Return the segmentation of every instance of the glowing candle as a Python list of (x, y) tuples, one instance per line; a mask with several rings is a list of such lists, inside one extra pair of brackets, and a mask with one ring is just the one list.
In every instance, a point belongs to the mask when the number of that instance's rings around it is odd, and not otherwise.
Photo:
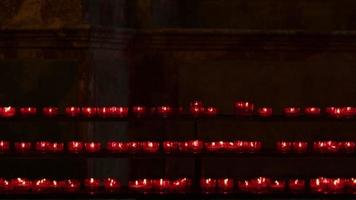
[(0, 117), (7, 118), (14, 117), (16, 113), (16, 109), (14, 107), (8, 106), (6, 107), (0, 107)]
[(38, 110), (34, 107), (22, 107), (21, 109), (20, 107), (20, 112), (21, 116), (25, 117), (34, 116), (36, 115), (37, 111)]

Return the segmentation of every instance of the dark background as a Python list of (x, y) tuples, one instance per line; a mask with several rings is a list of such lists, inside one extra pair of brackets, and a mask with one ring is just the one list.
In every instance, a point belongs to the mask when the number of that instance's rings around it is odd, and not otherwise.
[[(285, 106), (292, 105), (303, 107), (311, 104), (322, 107), (332, 105), (356, 105), (356, 84), (354, 80), (356, 72), (356, 33), (356, 2), (349, 0), (307, 0), (293, 1), (271, 0), (58, 0), (1, 0), (0, 5), (0, 105), (24, 105), (129, 105), (142, 104), (148, 106), (164, 104), (187, 105), (194, 97), (203, 100), (206, 104), (218, 106), (225, 113), (231, 112), (234, 101), (240, 99), (253, 101), (258, 105), (270, 105), (278, 112)], [(193, 175), (193, 160), (180, 158), (163, 160), (94, 159), (54, 160), (4, 160), (1, 165), (3, 176), (56, 177), (119, 176), (125, 183), (129, 178), (148, 177), (176, 177)], [(193, 133), (193, 124), (189, 122), (170, 122), (164, 132), (159, 122), (131, 123), (30, 123), (0, 123), (0, 137), (11, 141), (48, 139), (66, 141), (71, 139), (96, 140), (104, 142), (110, 140), (159, 139), (163, 137), (174, 139), (191, 138)], [(328, 139), (343, 140), (356, 140), (354, 123), (270, 123), (223, 121), (218, 120), (199, 123), (199, 137), (203, 139), (260, 139), (271, 149), (278, 139), (310, 141)], [(203, 160), (203, 176), (224, 177), (240, 177), (261, 175), (286, 177), (297, 176), (354, 176), (355, 159), (307, 158), (221, 158)]]

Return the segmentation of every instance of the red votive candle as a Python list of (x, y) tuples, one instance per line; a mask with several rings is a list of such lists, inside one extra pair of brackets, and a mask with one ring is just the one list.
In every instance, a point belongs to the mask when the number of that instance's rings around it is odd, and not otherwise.
[(73, 179), (67, 179), (69, 180), (65, 180), (63, 183), (63, 188), (65, 192), (76, 192), (80, 190), (80, 185), (81, 187), (80, 181)]
[(230, 178), (226, 178), (222, 179), (218, 179), (217, 182), (218, 191), (224, 193), (229, 193), (233, 191), (234, 187), (234, 180)]
[(268, 117), (272, 116), (273, 112), (273, 109), (270, 107), (262, 107), (260, 108), (259, 108), (257, 112), (259, 113), (257, 114), (261, 117)]
[(140, 142), (130, 142), (126, 143), (126, 144), (128, 151), (128, 152), (132, 153), (136, 153), (141, 151), (142, 149), (142, 143)]
[(9, 151), (10, 143), (7, 141), (1, 140), (0, 143), (0, 153), (4, 153)]
[(49, 151), (53, 153), (62, 153), (64, 150), (64, 143), (56, 142), (52, 142), (54, 143), (50, 143), (49, 146)]
[(317, 107), (306, 107), (304, 110), (305, 115), (310, 116), (319, 116), (321, 112), (321, 109)]
[(327, 112), (328, 116), (335, 118), (339, 118), (343, 117), (342, 108), (338, 107), (327, 107), (326, 110), (326, 114)]
[(215, 190), (217, 186), (217, 181), (216, 179), (206, 178), (202, 178), (200, 181), (200, 186), (203, 192), (208, 193), (215, 192)]
[(331, 180), (329, 178), (319, 177), (321, 178), (310, 179), (310, 187), (311, 191), (319, 193), (326, 192), (329, 184)]
[(158, 115), (162, 117), (166, 117), (170, 116), (173, 112), (173, 111), (172, 107), (166, 105), (164, 106), (160, 106), (156, 107), (156, 111)]
[(88, 142), (84, 144), (84, 145), (86, 152), (90, 153), (94, 153), (99, 152), (101, 147), (101, 143), (97, 142)]
[(36, 180), (33, 185), (33, 191), (36, 192), (45, 192), (49, 190), (51, 186), (51, 181), (45, 178), (41, 178), (43, 179)]
[(119, 118), (127, 117), (128, 115), (128, 107), (120, 106), (119, 107), (113, 106), (114, 107), (109, 107), (109, 111), (111, 116), (114, 117), (121, 117)]
[(356, 178), (351, 178), (347, 180), (344, 181), (346, 181), (347, 191), (348, 193), (355, 194), (356, 192)]
[(84, 185), (85, 189), (93, 191), (94, 190), (98, 190), (100, 186), (100, 181), (99, 179), (91, 178), (86, 178), (84, 181)]
[(245, 142), (240, 140), (238, 140), (234, 142), (234, 152), (242, 153), (247, 151)]
[(67, 143), (67, 147), (69, 152), (72, 153), (79, 153), (83, 150), (83, 146), (84, 146), (82, 142), (76, 141), (71, 141)]
[(314, 142), (314, 151), (321, 153), (336, 153), (339, 149), (340, 145), (339, 147), (338, 142), (334, 141), (316, 141), (318, 142)]
[(11, 188), (10, 182), (5, 179), (1, 178), (0, 179), (0, 192), (6, 192), (10, 190)]
[(344, 179), (338, 178), (336, 178), (331, 180), (328, 186), (328, 192), (335, 193), (340, 193), (344, 192), (346, 185), (346, 183)]
[(235, 108), (235, 113), (239, 115), (245, 115), (243, 116), (252, 115), (254, 111), (254, 104), (250, 102), (244, 101), (237, 101), (234, 106)]
[(111, 192), (118, 191), (120, 189), (121, 185), (120, 181), (118, 179), (114, 178), (107, 178), (105, 179), (104, 180), (104, 189), (109, 192)]
[(34, 107), (22, 107), (21, 106), (20, 111), (21, 116), (26, 117), (35, 116), (37, 112), (37, 109)]
[(343, 151), (343, 152), (350, 153), (355, 152), (355, 149), (356, 143), (351, 141), (345, 141), (343, 142), (339, 142), (339, 149)]
[(12, 188), (15, 192), (20, 191), (28, 191), (32, 189), (32, 181), (29, 180), (24, 178), (16, 178), (11, 180), (10, 184)]
[(31, 143), (29, 142), (15, 142), (15, 148), (16, 152), (23, 153), (28, 153), (31, 149)]
[(280, 192), (285, 191), (286, 186), (286, 182), (283, 180), (275, 180), (271, 181), (270, 187), (273, 193), (274, 192)]
[(44, 107), (42, 111), (43, 115), (47, 117), (54, 117), (58, 115), (58, 113), (59, 109), (56, 107)]
[(305, 180), (299, 179), (290, 179), (288, 182), (288, 184), (290, 191), (295, 192), (297, 192), (304, 191), (305, 187)]
[(64, 183), (63, 181), (51, 180), (50, 185), (50, 190), (53, 191), (58, 192), (56, 191), (61, 191), (64, 187)]
[(15, 107), (8, 106), (6, 107), (0, 107), (0, 117), (7, 118), (14, 117), (16, 113), (16, 111)]
[(185, 178), (179, 178), (181, 179), (174, 180), (171, 185), (171, 189), (169, 190), (176, 192), (182, 193), (183, 192), (187, 192), (191, 186), (192, 184), (192, 183), (191, 179)]
[(189, 147), (188, 147), (191, 152), (193, 153), (197, 153), (201, 152), (204, 146), (203, 142), (198, 140), (192, 140), (194, 141), (189, 141)]
[(35, 150), (38, 152), (43, 153), (45, 153), (49, 150), (50, 142), (46, 141), (40, 141), (36, 142), (35, 146)]
[(161, 193), (168, 192), (168, 191), (171, 187), (171, 182), (169, 180), (165, 179), (155, 179), (157, 180), (152, 180), (153, 190), (158, 192)]
[(292, 149), (292, 142), (280, 141), (276, 143), (276, 148), (277, 152), (284, 153), (289, 153)]
[(341, 113), (343, 117), (350, 118), (354, 116), (355, 112), (355, 108), (351, 107), (342, 107), (341, 109)]
[(141, 117), (145, 115), (146, 109), (144, 106), (134, 106), (133, 108), (132, 106), (132, 111), (131, 111), (134, 116), (137, 117)]
[(225, 143), (227, 142), (221, 141), (215, 141), (211, 142), (205, 142), (205, 149), (209, 152), (215, 152), (224, 151), (225, 149), (225, 145), (226, 147)]
[(206, 108), (205, 112), (206, 116), (211, 117), (213, 117), (217, 115), (219, 111), (218, 112), (218, 108), (210, 106)]
[(308, 144), (307, 142), (297, 141), (292, 143), (293, 152), (296, 153), (303, 153), (307, 152), (308, 148)]
[(269, 178), (263, 177), (259, 177), (255, 179), (251, 179), (251, 182), (254, 192), (259, 193), (263, 193), (268, 191), (268, 186), (269, 188), (270, 182), (271, 182)]
[(67, 116), (72, 117), (76, 117), (80, 116), (81, 111), (80, 107), (76, 107), (72, 106), (70, 107), (66, 107), (65, 110)]
[(101, 107), (97, 108), (97, 113), (99, 117), (103, 117), (103, 118), (107, 117), (111, 117), (111, 113), (109, 107)]
[(142, 146), (143, 152), (148, 153), (157, 153), (159, 150), (159, 142), (155, 142), (147, 141), (146, 142), (142, 142)]
[(238, 187), (241, 191), (246, 192), (251, 192), (252, 190), (252, 184), (250, 180), (245, 180), (243, 181), (238, 181)]
[(170, 153), (178, 151), (178, 142), (174, 141), (164, 141), (163, 144), (163, 151), (166, 153)]
[(140, 180), (129, 181), (128, 185), (129, 189), (130, 189), (137, 192), (147, 192), (152, 189), (152, 181), (147, 179), (138, 179)]
[(301, 115), (300, 114), (300, 108), (298, 107), (286, 107), (285, 109), (284, 107), (284, 112), (285, 116), (289, 117), (293, 117)]
[(127, 149), (128, 151), (126, 144), (124, 142), (110, 141), (112, 142), (107, 142), (107, 148), (108, 152), (113, 153), (122, 153), (127, 152)]
[(197, 117), (203, 115), (205, 113), (205, 109), (204, 107), (194, 106), (195, 107), (190, 107), (190, 112), (192, 116)]
[(249, 153), (255, 153), (260, 151), (262, 147), (262, 143), (259, 141), (244, 141), (243, 144), (243, 149), (247, 149), (245, 150)]
[(95, 107), (82, 107), (81, 110), (81, 114), (85, 117), (90, 118), (96, 116), (97, 114), (98, 109)]

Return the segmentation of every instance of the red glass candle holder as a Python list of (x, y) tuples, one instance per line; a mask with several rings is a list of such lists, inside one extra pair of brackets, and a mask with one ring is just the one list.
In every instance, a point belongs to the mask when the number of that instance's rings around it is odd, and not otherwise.
[(202, 191), (206, 193), (208, 193), (215, 192), (217, 185), (217, 181), (216, 179), (206, 178), (202, 178), (200, 181), (200, 186)]
[(64, 152), (64, 143), (56, 142), (52, 142), (54, 143), (50, 143), (49, 146), (49, 152), (54, 153), (60, 153)]
[(344, 142), (339, 142), (339, 149), (343, 151), (344, 152), (348, 153), (352, 153), (355, 152), (356, 143), (351, 141), (342, 141)]
[(238, 187), (241, 191), (246, 192), (251, 192), (253, 188), (252, 187), (251, 181), (249, 180), (239, 180), (238, 183)]
[(0, 153), (4, 153), (9, 151), (10, 145), (10, 143), (8, 141), (0, 140)]
[(21, 116), (26, 117), (35, 116), (37, 113), (37, 108), (33, 107), (22, 107), (21, 106), (20, 111)]
[(354, 116), (355, 114), (355, 108), (353, 107), (342, 107), (341, 109), (341, 113), (343, 117), (348, 118), (350, 118)]
[(110, 117), (112, 116), (110, 111), (109, 107), (99, 107), (98, 109), (97, 107), (97, 112), (98, 116), (103, 118)]
[(262, 117), (268, 117), (272, 116), (273, 112), (273, 109), (269, 107), (262, 107), (257, 110), (259, 111), (257, 111), (259, 116)]
[(271, 182), (269, 178), (263, 177), (259, 177), (255, 179), (251, 179), (251, 182), (253, 190), (256, 193), (263, 193), (268, 192), (269, 187)]
[(259, 141), (244, 141), (243, 144), (243, 149), (248, 153), (255, 153), (260, 151), (262, 147), (262, 143)]
[(119, 191), (118, 190), (120, 189), (121, 185), (120, 181), (118, 179), (114, 178), (105, 178), (103, 184), (104, 182), (104, 189), (109, 192)]
[(173, 108), (169, 106), (165, 106), (167, 105), (163, 106), (160, 106), (156, 107), (156, 112), (159, 116), (163, 117), (167, 117), (173, 114)]
[(235, 112), (236, 114), (245, 116), (252, 115), (254, 111), (254, 104), (250, 102), (244, 101), (237, 101), (234, 106), (235, 108)]
[(10, 190), (11, 190), (11, 185), (9, 181), (5, 179), (1, 178), (0, 179), (0, 192), (6, 192)]
[(310, 117), (316, 116), (320, 116), (321, 110), (320, 108), (316, 107), (306, 107), (304, 110), (305, 115), (308, 116), (312, 116)]
[(129, 181), (128, 185), (129, 189), (133, 190), (131, 191), (140, 192), (147, 192), (151, 190), (152, 188), (152, 181), (147, 179), (138, 179), (140, 180)]
[(292, 151), (292, 142), (280, 141), (276, 143), (276, 148), (277, 152), (282, 153), (288, 153)]
[(81, 109), (81, 113), (84, 117), (88, 118), (95, 117), (97, 114), (97, 110), (99, 110), (95, 107), (82, 107)]
[(32, 191), (33, 190), (35, 192), (46, 192), (50, 190), (51, 186), (51, 181), (47, 179), (43, 178), (43, 179), (36, 180), (33, 185)]
[(356, 178), (349, 178), (348, 180), (344, 180), (346, 181), (347, 191), (347, 192), (352, 194), (356, 194)]
[(327, 178), (321, 177), (320, 178), (310, 179), (310, 187), (311, 191), (319, 193), (327, 192), (327, 189), (329, 184), (331, 180)]
[(126, 144), (124, 142), (110, 141), (112, 142), (107, 142), (107, 148), (108, 152), (113, 153), (126, 153), (128, 150)]
[(307, 142), (297, 141), (292, 143), (292, 148), (294, 153), (306, 153), (308, 150), (308, 144)]
[(218, 179), (217, 182), (218, 191), (224, 193), (229, 193), (233, 191), (234, 187), (234, 180), (230, 178), (226, 178), (222, 179)]
[(97, 142), (88, 142), (84, 144), (85, 149), (87, 153), (96, 153), (100, 151), (101, 149), (101, 143)]
[(85, 189), (92, 191), (98, 190), (100, 186), (100, 181), (99, 179), (91, 178), (86, 178), (84, 181), (84, 185)]
[(80, 107), (76, 107), (72, 106), (70, 107), (66, 107), (65, 110), (66, 115), (70, 117), (76, 117), (80, 116), (81, 110), (81, 108)]
[(16, 152), (23, 153), (28, 153), (31, 149), (31, 143), (29, 142), (15, 142), (15, 148)]
[(286, 182), (283, 180), (273, 180), (272, 182), (271, 180), (270, 188), (272, 192), (281, 192), (285, 191), (286, 187)]
[(15, 178), (10, 181), (11, 188), (15, 191), (28, 191), (32, 189), (32, 181), (29, 180), (24, 178)]
[(207, 107), (205, 111), (205, 115), (209, 117), (213, 117), (217, 115), (219, 111), (218, 108), (210, 106), (208, 107)]
[(76, 192), (80, 190), (81, 184), (79, 180), (71, 179), (67, 179), (69, 180), (65, 180), (62, 184), (63, 184), (63, 188), (65, 192)]
[(82, 142), (76, 141), (71, 141), (67, 143), (67, 146), (68, 152), (73, 153), (78, 153), (82, 152), (83, 148), (83, 146), (84, 146)]
[(171, 181), (170, 181), (166, 179), (155, 179), (157, 180), (152, 180), (152, 182), (153, 190), (160, 193), (168, 192), (171, 187), (172, 187), (171, 185)]
[(335, 153), (339, 151), (339, 147), (338, 142), (334, 141), (316, 141), (318, 142), (314, 142), (313, 147), (314, 147), (314, 151), (321, 153)]
[(345, 191), (346, 187), (346, 183), (345, 179), (339, 178), (334, 178), (336, 179), (332, 179), (328, 185), (328, 192), (333, 193), (343, 193)]
[(195, 107), (190, 107), (190, 112), (192, 116), (197, 117), (202, 116), (205, 112), (205, 108), (203, 107), (197, 106), (193, 106)]
[(187, 192), (191, 187), (192, 185), (192, 180), (187, 178), (182, 178), (172, 181), (171, 187), (170, 191), (181, 193)]
[(144, 116), (146, 112), (146, 108), (143, 106), (134, 106), (131, 111), (133, 115), (133, 116), (138, 117), (142, 117)]
[(0, 117), (7, 118), (14, 117), (16, 113), (16, 109), (14, 107), (8, 106), (6, 107), (0, 107)]
[(202, 141), (196, 140), (191, 140), (193, 141), (188, 141), (188, 148), (190, 152), (195, 153), (200, 153), (203, 149), (204, 145)]
[(58, 115), (59, 109), (56, 107), (44, 107), (42, 111), (42, 114), (47, 117), (54, 117)]
[(36, 151), (41, 153), (45, 153), (49, 151), (50, 142), (46, 141), (39, 141), (35, 143), (35, 149)]
[(119, 107), (113, 106), (114, 107), (109, 107), (109, 111), (111, 116), (113, 117), (117, 117), (121, 118), (129, 116), (128, 115), (128, 107), (120, 106)]
[(247, 151), (245, 142), (240, 140), (236, 140), (238, 141), (234, 141), (234, 152), (243, 153)]
[(142, 143), (140, 142), (133, 142), (135, 141), (126, 143), (127, 148), (129, 153), (136, 153), (142, 151)]
[(56, 192), (61, 191), (64, 187), (64, 183), (63, 181), (51, 180), (50, 183), (50, 190), (54, 192)]
[(302, 110), (298, 107), (286, 107), (285, 109), (284, 107), (284, 112), (285, 116), (290, 117), (295, 117), (300, 115), (300, 110)]
[(179, 151), (178, 150), (178, 142), (174, 141), (164, 141), (163, 144), (163, 151), (166, 153), (170, 153)]
[(339, 118), (343, 117), (342, 110), (342, 108), (338, 107), (327, 107), (325, 111), (326, 111), (327, 115), (334, 118)]
[(305, 190), (305, 180), (299, 179), (290, 179), (288, 182), (288, 186), (290, 191), (295, 192), (300, 192)]
[(205, 147), (206, 151), (211, 152), (217, 152), (224, 151), (226, 146), (228, 145), (224, 144), (228, 142), (220, 141), (214, 141), (212, 142), (205, 142)]
[(142, 142), (142, 148), (143, 152), (148, 153), (157, 153), (159, 150), (160, 145), (159, 142), (155, 142), (147, 141), (146, 142)]

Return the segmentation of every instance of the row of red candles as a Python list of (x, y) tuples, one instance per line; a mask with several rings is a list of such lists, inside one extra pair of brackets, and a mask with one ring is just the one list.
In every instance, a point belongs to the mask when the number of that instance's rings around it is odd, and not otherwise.
[[(69, 117), (76, 117), (80, 116), (89, 117), (127, 117), (129, 113), (129, 108), (126, 106), (93, 107), (77, 107), (72, 106), (64, 108), (65, 114)], [(182, 107), (174, 108), (172, 106), (164, 105), (163, 106), (159, 106), (149, 109), (143, 106), (133, 106), (130, 110), (133, 116), (140, 117), (149, 114), (156, 114), (165, 117), (175, 114), (182, 114), (184, 111)], [(17, 110), (15, 107), (7, 106), (9, 107), (0, 107), (0, 117), (4, 117), (6, 118), (15, 116), (18, 111), (21, 116), (27, 117), (34, 116), (37, 114), (37, 107), (22, 107)], [(219, 110), (217, 107), (211, 106), (205, 107), (201, 101), (193, 101), (190, 105), (189, 111), (194, 116), (214, 116), (218, 114)], [(285, 115), (290, 117), (297, 116), (304, 114), (308, 116), (320, 116), (322, 110), (318, 107), (308, 107), (304, 108), (304, 113), (302, 113), (300, 107), (286, 107), (282, 110)], [(339, 118), (348, 117), (352, 117), (356, 115), (356, 107), (347, 106), (345, 107), (328, 107), (324, 110), (329, 116)], [(255, 114), (254, 103), (239, 101), (235, 103), (235, 113), (239, 115), (251, 115)], [(43, 115), (49, 117), (53, 117), (58, 115), (60, 110), (58, 107), (45, 107), (41, 109)], [(257, 114), (262, 117), (267, 117), (272, 116), (274, 110), (270, 107), (261, 107), (257, 109)]]
[[(164, 153), (181, 152), (199, 153), (205, 150), (207, 152), (237, 152), (241, 153), (245, 152), (252, 153), (260, 151), (262, 147), (262, 142), (258, 141), (220, 141), (204, 142), (200, 140), (181, 141), (173, 141), (155, 142), (149, 141), (131, 142), (111, 141), (106, 143), (106, 151), (113, 153), (134, 153), (138, 152), (151, 153), (157, 153), (162, 145)], [(352, 152), (356, 151), (356, 143), (351, 141), (317, 141), (313, 143), (313, 151), (321, 153)], [(79, 153), (84, 151), (88, 153), (94, 153), (102, 151), (102, 144), (99, 142), (91, 142), (69, 141), (66, 146), (69, 153)], [(308, 143), (301, 141), (287, 142), (289, 141), (280, 141), (276, 143), (276, 152), (287, 153), (291, 152), (296, 153), (304, 153), (308, 151)], [(48, 152), (57, 153), (64, 152), (65, 143), (61, 142), (39, 141), (34, 143), (34, 151), (45, 153)], [(14, 147), (16, 152), (25, 153), (33, 150), (33, 144), (30, 142), (15, 142)], [(4, 153), (10, 151), (10, 142), (1, 140), (0, 143), (0, 152)]]
[[(87, 178), (82, 181), (75, 179), (69, 179), (60, 181), (43, 178), (36, 180), (31, 180), (24, 178), (16, 178), (9, 180), (0, 178), (0, 192), (22, 192), (26, 191), (41, 192), (77, 192), (83, 189), (86, 191), (97, 191), (101, 188), (104, 188), (108, 192), (118, 192), (122, 188), (122, 184), (118, 179), (114, 178), (96, 179), (98, 178)], [(235, 181), (233, 178), (222, 178), (218, 179), (208, 178), (202, 178), (200, 181), (200, 188), (202, 192), (207, 193), (221, 192), (226, 193), (237, 191), (258, 193), (273, 192), (282, 192), (286, 191), (297, 192), (306, 192), (306, 179), (291, 179), (287, 180), (281, 179), (273, 179), (265, 177), (258, 177), (256, 178)], [(183, 178), (172, 180), (160, 178), (162, 179), (141, 179), (133, 180), (128, 182), (128, 188), (134, 192), (158, 192), (162, 193), (167, 192), (189, 192), (192, 188), (192, 180), (188, 178)], [(356, 192), (356, 178), (335, 178), (317, 177), (309, 180), (309, 185), (310, 191), (318, 193), (344, 193), (348, 192), (352, 193)]]

